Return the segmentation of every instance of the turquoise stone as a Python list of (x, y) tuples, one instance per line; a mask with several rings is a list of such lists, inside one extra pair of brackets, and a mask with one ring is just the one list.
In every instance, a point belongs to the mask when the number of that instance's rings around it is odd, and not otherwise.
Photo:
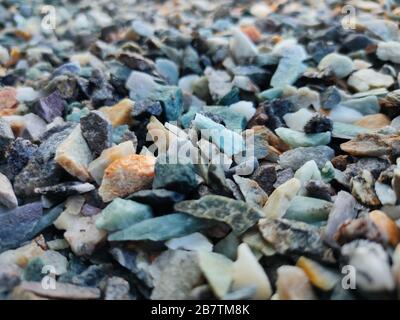
[(244, 130), (247, 124), (247, 121), (244, 115), (241, 114), (236, 112), (232, 112), (229, 107), (213, 106), (208, 106), (203, 108), (204, 112), (210, 113), (221, 117), (224, 121), (226, 128), (230, 130)]
[(330, 211), (333, 203), (327, 201), (315, 198), (300, 196), (295, 196), (291, 202), (289, 207), (285, 214), (284, 218), (292, 220), (295, 220), (309, 223), (313, 223), (327, 220)]
[(165, 115), (167, 121), (177, 121), (182, 113), (183, 109), (183, 96), (182, 92), (180, 88), (176, 86), (157, 86), (155, 90), (151, 93), (149, 98), (152, 100), (156, 100), (160, 102), (163, 108)]
[(128, 227), (144, 220), (152, 218), (152, 210), (150, 206), (143, 204), (130, 200), (125, 200), (120, 198), (116, 198), (105, 208), (102, 211), (100, 217), (96, 220), (96, 224), (97, 228), (109, 231), (111, 232), (127, 228)]
[(223, 151), (229, 156), (236, 154), (244, 150), (244, 140), (241, 135), (226, 128), (222, 125), (217, 123), (210, 119), (200, 114), (196, 114), (195, 119), (192, 121), (196, 129), (201, 130), (201, 133), (204, 138), (209, 139)]
[(330, 142), (331, 138), (331, 133), (329, 132), (316, 133), (312, 134), (307, 134), (286, 128), (281, 127), (275, 130), (276, 134), (286, 143), (295, 148), (300, 147), (311, 147), (315, 146), (326, 145)]
[(150, 219), (144, 220), (125, 229), (111, 234), (108, 238), (109, 241), (131, 241), (140, 240), (163, 241), (191, 234), (192, 233), (203, 230), (213, 225), (210, 221), (204, 220), (181, 213), (175, 213)]
[(371, 130), (351, 124), (344, 123), (340, 122), (334, 122), (333, 125), (332, 136), (336, 138), (349, 139), (355, 138), (358, 134), (367, 133), (371, 133)]

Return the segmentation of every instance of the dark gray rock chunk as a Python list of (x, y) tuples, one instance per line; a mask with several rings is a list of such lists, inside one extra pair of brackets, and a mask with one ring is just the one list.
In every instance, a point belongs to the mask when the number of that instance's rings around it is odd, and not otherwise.
[(0, 253), (6, 250), (19, 247), (23, 242), (28, 240), (27, 236), (33, 229), (42, 216), (43, 210), (41, 202), (34, 202), (16, 208), (0, 215)]
[(99, 111), (92, 111), (86, 116), (81, 118), (80, 121), (82, 134), (86, 141), (90, 149), (93, 154), (94, 158), (98, 157), (102, 151), (112, 146), (113, 139), (112, 132), (112, 125), (105, 115)]

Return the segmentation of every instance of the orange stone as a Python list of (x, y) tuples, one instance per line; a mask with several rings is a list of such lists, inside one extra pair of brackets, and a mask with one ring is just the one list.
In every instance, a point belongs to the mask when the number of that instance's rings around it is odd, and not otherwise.
[(245, 33), (253, 42), (257, 42), (260, 41), (261, 37), (262, 36), (260, 32), (255, 26), (251, 25), (245, 25), (247, 26), (242, 26), (240, 27), (241, 31)]
[(369, 129), (376, 130), (380, 129), (390, 124), (390, 120), (386, 115), (379, 113), (378, 114), (374, 114), (365, 116), (355, 122), (355, 125)]
[(400, 234), (399, 229), (394, 221), (389, 217), (382, 211), (378, 210), (374, 210), (369, 213), (369, 218), (373, 221), (380, 231), (383, 234), (388, 237), (387, 238), (389, 243), (394, 246), (398, 243), (400, 242)]
[(116, 127), (122, 125), (126, 125), (124, 124), (130, 125), (132, 121), (132, 117), (131, 114), (134, 104), (133, 100), (128, 99), (124, 99), (119, 102), (113, 106), (109, 107), (103, 107), (98, 110), (100, 111), (106, 115), (111, 122), (113, 127)]
[(139, 155), (133, 154), (114, 161), (106, 168), (101, 185), (99, 189), (99, 194), (102, 198), (104, 202), (108, 202), (118, 197), (123, 197), (135, 192), (151, 186), (152, 181), (155, 174), (154, 169), (156, 158), (152, 156), (144, 155)]

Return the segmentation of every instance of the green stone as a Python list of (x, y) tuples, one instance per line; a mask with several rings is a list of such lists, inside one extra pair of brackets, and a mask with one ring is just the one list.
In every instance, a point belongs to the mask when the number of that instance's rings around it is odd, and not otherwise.
[(227, 106), (237, 102), (240, 101), (240, 92), (239, 88), (235, 87), (234, 87), (224, 96), (218, 101), (218, 105)]
[(271, 101), (271, 100), (279, 98), (282, 95), (283, 91), (281, 88), (272, 88), (261, 92), (258, 94), (257, 95), (258, 100), (261, 101)]
[(124, 229), (132, 225), (140, 222), (144, 220), (152, 218), (152, 210), (150, 206), (143, 204), (130, 200), (125, 200), (120, 198), (116, 198), (105, 208), (102, 211), (100, 216), (96, 221), (97, 228), (109, 231), (111, 232)]
[(229, 259), (222, 255), (217, 253), (201, 251), (198, 255), (199, 259), (199, 265), (204, 275), (216, 296), (219, 298), (221, 298), (227, 294), (231, 284), (232, 280), (233, 266), (233, 262)]
[(275, 72), (271, 79), (271, 86), (274, 88), (282, 88), (286, 86), (294, 83), (302, 74), (306, 70), (306, 66), (304, 65), (300, 59), (296, 59), (292, 57), (285, 57), (281, 59)]
[(176, 86), (158, 86), (155, 91), (151, 93), (149, 98), (160, 102), (163, 108), (165, 115), (167, 121), (177, 121), (179, 118), (183, 110), (183, 96), (182, 92), (180, 88)]
[(210, 139), (216, 145), (229, 156), (236, 154), (244, 150), (244, 141), (243, 137), (239, 134), (233, 131), (229, 130), (222, 125), (217, 123), (210, 119), (200, 114), (196, 114), (193, 123), (196, 129), (201, 131), (201, 135), (206, 139)]
[(311, 147), (323, 145), (327, 145), (331, 139), (331, 133), (329, 132), (316, 133), (310, 134), (306, 134), (302, 132), (295, 131), (287, 128), (281, 127), (275, 130), (276, 134), (286, 143), (290, 145), (290, 146), (294, 148), (301, 147)]
[(330, 211), (332, 207), (332, 203), (324, 200), (309, 197), (299, 196), (295, 196), (292, 201), (284, 217), (286, 219), (287, 219), (311, 223), (328, 220), (327, 219)]
[(207, 195), (197, 200), (189, 200), (178, 203), (174, 206), (175, 210), (193, 215), (200, 218), (210, 219), (224, 222), (231, 226), (233, 230), (236, 234), (241, 234), (255, 224), (263, 215), (261, 211), (239, 200), (234, 200), (223, 196), (215, 195)]
[(213, 106), (207, 106), (203, 108), (204, 112), (213, 114), (221, 117), (223, 120), (227, 129), (232, 130), (244, 130), (247, 124), (246, 117), (241, 114), (232, 111), (229, 107)]
[(195, 232), (200, 231), (212, 226), (213, 224), (209, 221), (197, 218), (181, 213), (175, 213), (150, 219), (144, 220), (125, 229), (111, 234), (108, 238), (109, 241), (130, 241), (141, 240), (162, 241), (169, 240), (173, 238), (181, 237)]
[(197, 187), (198, 183), (195, 172), (195, 166), (191, 163), (175, 163), (163, 154), (157, 158), (157, 161), (155, 167), (155, 176), (153, 182), (153, 188), (158, 189), (162, 188), (169, 189), (182, 193), (186, 194), (191, 192)]
[(129, 130), (129, 126), (127, 125), (120, 125), (122, 126), (118, 126), (114, 128), (113, 127), (112, 134), (113, 143), (117, 144), (121, 143), (122, 139), (123, 139), (123, 135)]
[(352, 99), (342, 102), (341, 105), (355, 110), (358, 111), (364, 115), (367, 115), (379, 113), (380, 109), (378, 98), (372, 95), (370, 96), (354, 99)]
[(358, 134), (367, 133), (371, 133), (371, 130), (351, 124), (339, 122), (334, 122), (333, 124), (332, 137), (344, 139), (351, 139), (355, 138)]

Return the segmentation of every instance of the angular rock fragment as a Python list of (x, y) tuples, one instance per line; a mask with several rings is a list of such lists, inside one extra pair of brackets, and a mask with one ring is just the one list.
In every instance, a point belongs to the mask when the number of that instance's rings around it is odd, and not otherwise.
[(102, 211), (100, 216), (96, 221), (97, 228), (105, 230), (112, 232), (127, 228), (128, 227), (143, 220), (152, 218), (152, 211), (150, 207), (146, 205), (133, 201), (116, 198), (105, 208)]
[(278, 268), (277, 273), (278, 273), (277, 286), (277, 292), (280, 300), (312, 300), (316, 299), (315, 293), (314, 293), (310, 283), (306, 274), (301, 268), (294, 266), (290, 266), (286, 265)]
[(320, 264), (317, 262), (302, 256), (297, 261), (296, 265), (301, 268), (305, 272), (311, 283), (318, 288), (325, 291), (329, 291), (333, 289), (340, 279), (340, 275), (329, 268)]
[(62, 116), (65, 106), (65, 102), (58, 91), (56, 91), (46, 97), (40, 98), (38, 102), (34, 106), (33, 111), (38, 115), (49, 123), (53, 121), (57, 117)]
[(268, 218), (280, 218), (285, 215), (286, 211), (289, 208), (291, 200), (295, 197), (301, 186), (300, 180), (293, 178), (281, 185), (271, 194), (262, 210), (264, 212), (264, 216)]
[(390, 269), (388, 256), (387, 254), (380, 244), (364, 240), (357, 240), (343, 246), (341, 250), (342, 255), (347, 259), (348, 263), (356, 269), (356, 274), (359, 276), (355, 278), (357, 287), (367, 292), (375, 292), (390, 291), (394, 289), (395, 285), (393, 276)]
[(134, 102), (128, 99), (126, 99), (122, 100), (113, 106), (109, 107), (103, 107), (98, 110), (105, 115), (109, 120), (114, 128), (121, 125), (127, 124), (131, 124), (132, 119), (131, 117), (131, 113), (134, 107)]
[(319, 168), (321, 168), (325, 165), (326, 161), (331, 160), (334, 156), (334, 150), (327, 146), (318, 146), (316, 147), (301, 147), (291, 150), (287, 151), (280, 155), (279, 160), (279, 164), (284, 168), (291, 168), (295, 170), (299, 169), (304, 163), (311, 160), (315, 160)]
[(233, 176), (233, 177), (235, 181), (238, 185), (240, 189), (240, 190), (244, 197), (246, 202), (251, 205), (253, 205), (262, 208), (267, 200), (268, 200), (268, 196), (264, 191), (258, 184), (256, 181), (246, 178), (241, 177), (236, 175)]
[(88, 170), (91, 176), (96, 182), (96, 183), (100, 185), (103, 178), (104, 172), (107, 167), (114, 161), (124, 157), (135, 153), (135, 149), (133, 145), (132, 141), (121, 142), (120, 144), (110, 148), (103, 151), (100, 156), (91, 162), (88, 167)]
[(325, 231), (325, 236), (328, 241), (332, 240), (336, 232), (340, 225), (348, 219), (352, 219), (355, 218), (357, 213), (356, 208), (356, 201), (354, 197), (350, 194), (344, 191), (340, 191), (337, 196), (335, 200), (331, 210), (329, 214), (327, 225)]
[(103, 113), (99, 111), (93, 111), (80, 119), (81, 132), (88, 146), (91, 151), (94, 158), (96, 158), (101, 154), (103, 150), (110, 148), (112, 145), (112, 127), (111, 123)]
[(169, 250), (162, 253), (153, 263), (150, 268), (150, 272), (154, 279), (154, 288), (151, 294), (151, 299), (156, 300), (165, 300), (169, 299), (176, 300), (180, 300), (187, 299), (192, 289), (202, 283), (203, 283), (203, 274), (200, 268), (197, 253), (190, 252), (179, 250)]
[(130, 194), (150, 186), (153, 180), (154, 172), (155, 158), (150, 156), (138, 155), (130, 155), (116, 160), (110, 164), (104, 172), (104, 176), (99, 190), (99, 194), (104, 202), (108, 202), (118, 197), (123, 197)]
[(213, 291), (218, 298), (224, 297), (227, 293), (231, 285), (232, 280), (233, 268), (233, 263), (231, 260), (220, 254), (216, 253), (202, 251), (198, 253), (199, 265), (203, 273), (211, 287)]
[(233, 263), (233, 273), (232, 278), (233, 282), (232, 287), (236, 290), (251, 286), (255, 286), (255, 293), (252, 297), (252, 299), (261, 300), (269, 299), (272, 294), (271, 284), (267, 275), (246, 243), (242, 243), (238, 248), (237, 260)]
[(33, 202), (16, 208), (7, 212), (0, 214), (0, 253), (8, 249), (14, 249), (24, 242), (28, 240), (27, 237), (33, 229), (42, 216), (43, 212), (42, 206), (40, 202)]
[(181, 249), (191, 251), (196, 251), (200, 252), (201, 251), (212, 252), (213, 245), (205, 236), (198, 232), (196, 232), (189, 235), (168, 240), (165, 244), (168, 248), (174, 250)]
[(105, 232), (97, 229), (95, 225), (96, 221), (99, 217), (99, 215), (88, 217), (84, 217), (80, 215), (73, 215), (66, 211), (64, 211), (54, 222), (55, 227), (60, 230), (65, 230), (64, 237), (70, 245), (73, 252), (78, 256), (91, 255), (98, 245), (103, 242), (106, 236)]
[(209, 221), (192, 217), (188, 215), (180, 213), (175, 213), (150, 219), (146, 219), (140, 222), (138, 222), (120, 231), (111, 234), (108, 238), (109, 241), (147, 240), (158, 241), (170, 240), (170, 239), (187, 235), (197, 231), (200, 231), (209, 227), (212, 225)]
[(62, 143), (58, 147), (55, 154), (55, 161), (69, 173), (73, 176), (77, 177), (80, 181), (88, 181), (90, 177), (88, 170), (88, 166), (92, 159), (92, 155), (90, 150), (82, 134), (79, 124)]
[(333, 254), (332, 249), (325, 245), (321, 236), (321, 232), (318, 228), (302, 222), (292, 221), (284, 219), (261, 219), (259, 222), (259, 228), (264, 238), (281, 254), (287, 255), (296, 254), (309, 256), (320, 261), (331, 263), (335, 261)]
[(193, 215), (197, 217), (225, 222), (232, 227), (232, 228), (237, 234), (241, 234), (257, 222), (262, 217), (262, 212), (246, 204), (245, 202), (231, 199), (226, 197), (215, 195), (207, 195), (197, 200), (189, 200), (178, 203), (174, 206), (175, 210)]

